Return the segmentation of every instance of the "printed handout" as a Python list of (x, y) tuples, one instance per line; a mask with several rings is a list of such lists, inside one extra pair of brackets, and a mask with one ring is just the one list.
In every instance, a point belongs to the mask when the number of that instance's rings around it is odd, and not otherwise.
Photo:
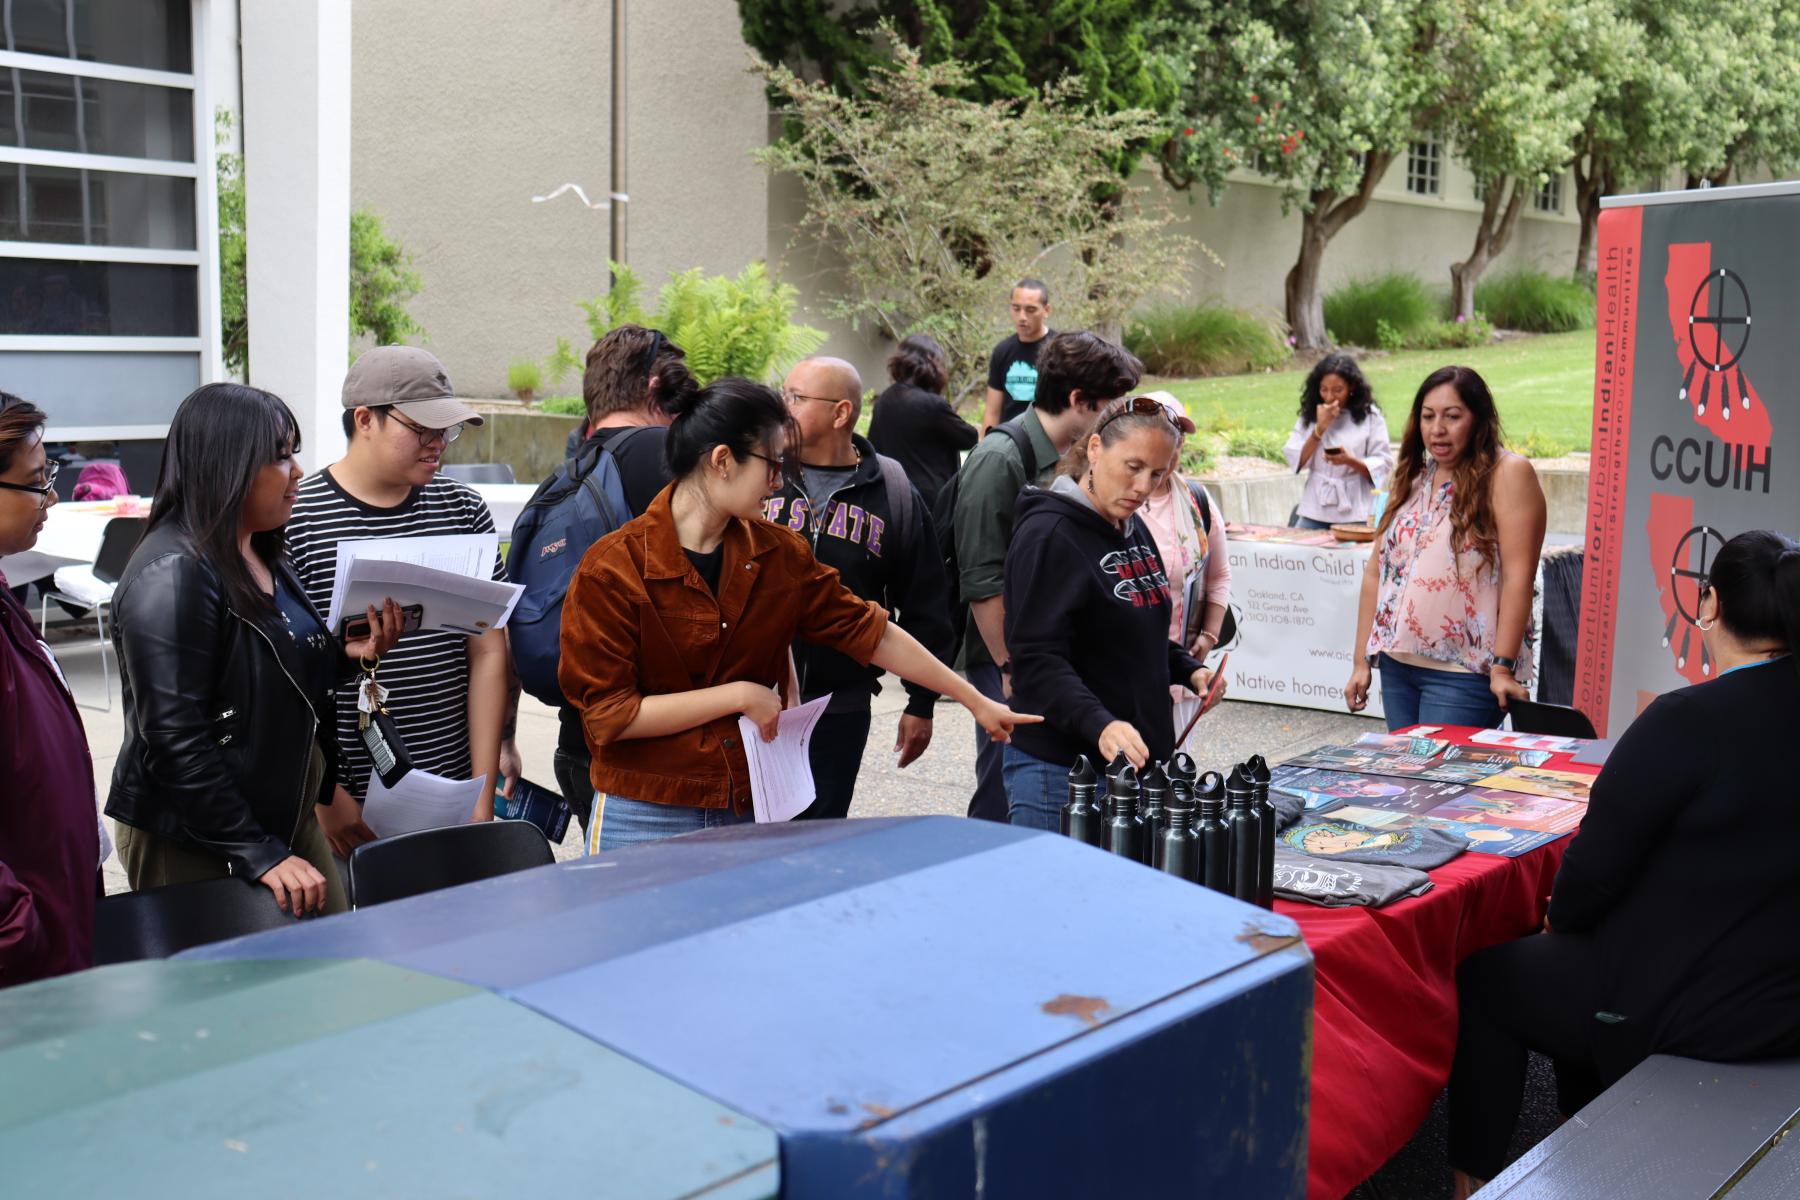
[(831, 697), (827, 694), (807, 703), (781, 712), (776, 740), (765, 743), (755, 723), (745, 716), (738, 719), (749, 770), (755, 821), (762, 823), (790, 821), (814, 802), (816, 794), (808, 750), (814, 730)]

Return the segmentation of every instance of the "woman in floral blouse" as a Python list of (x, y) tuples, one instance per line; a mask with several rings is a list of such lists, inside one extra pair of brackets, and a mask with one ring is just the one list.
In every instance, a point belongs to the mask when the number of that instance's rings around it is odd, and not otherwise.
[(1502, 448), (1500, 422), (1489, 387), (1473, 369), (1451, 365), (1435, 371), (1420, 385), (1408, 420), (1387, 506), (1363, 577), (1356, 647), (1358, 662), (1345, 691), (1352, 712), (1366, 707), (1374, 668), (1382, 670), (1382, 702), (1390, 731), (1422, 723), (1487, 727), (1497, 725), (1510, 698), (1524, 698), (1532, 667), (1530, 613), (1534, 581), (1546, 525), (1546, 504), (1534, 470), (1525, 458)]

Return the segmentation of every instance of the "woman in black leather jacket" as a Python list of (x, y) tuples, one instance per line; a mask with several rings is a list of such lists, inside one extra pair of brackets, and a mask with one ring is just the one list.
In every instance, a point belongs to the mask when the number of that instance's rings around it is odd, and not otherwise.
[(284, 560), (282, 535), (300, 480), (298, 426), (280, 398), (238, 384), (209, 384), (184, 399), (171, 424), (147, 530), (115, 589), (113, 637), (120, 661), (125, 731), (105, 812), (116, 821), (118, 850), (133, 889), (233, 875), (267, 885), (284, 910), (299, 914), (347, 909), (345, 894), (312, 806), (332, 801), (332, 690), (363, 656), (378, 657), (397, 641), (401, 614), (390, 599), (381, 614), (370, 608), (371, 636), (339, 647)]

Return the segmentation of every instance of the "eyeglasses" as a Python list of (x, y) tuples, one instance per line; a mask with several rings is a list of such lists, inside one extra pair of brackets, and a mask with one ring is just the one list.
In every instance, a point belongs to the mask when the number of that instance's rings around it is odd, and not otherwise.
[(427, 448), (433, 441), (441, 438), (446, 445), (457, 440), (463, 429), (463, 423), (458, 423), (444, 429), (432, 429), (421, 426), (406, 418), (397, 411), (390, 411), (390, 417), (418, 435), (421, 448)]
[(785, 403), (791, 407), (802, 401), (817, 401), (835, 404), (845, 401), (843, 397), (829, 397), (799, 393), (790, 389), (784, 388), (782, 394)]
[(781, 458), (775, 458), (753, 451), (748, 451), (748, 455), (764, 462), (768, 468), (768, 479), (772, 485), (777, 484), (787, 478), (790, 472), (789, 463), (785, 456)]
[(45, 507), (54, 490), (54, 481), (60, 469), (60, 464), (49, 460), (41, 471), (42, 484), (38, 485), (22, 484), (0, 481), (0, 488), (33, 493), (39, 496), (39, 507)]
[(1160, 415), (1180, 434), (1181, 428), (1167, 408), (1159, 401), (1147, 396), (1136, 396), (1127, 401), (1123, 407), (1103, 418), (1095, 427), (1093, 432), (1097, 434), (1111, 422), (1130, 415)]

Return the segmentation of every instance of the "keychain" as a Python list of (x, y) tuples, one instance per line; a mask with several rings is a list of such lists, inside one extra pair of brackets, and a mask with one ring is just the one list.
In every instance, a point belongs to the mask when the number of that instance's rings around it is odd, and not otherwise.
[(391, 788), (413, 768), (410, 757), (396, 724), (385, 708), (388, 690), (377, 682), (376, 673), (379, 663), (378, 657), (372, 662), (360, 660), (364, 673), (357, 687), (358, 724), (360, 735), (369, 753), (375, 773), (385, 787)]

